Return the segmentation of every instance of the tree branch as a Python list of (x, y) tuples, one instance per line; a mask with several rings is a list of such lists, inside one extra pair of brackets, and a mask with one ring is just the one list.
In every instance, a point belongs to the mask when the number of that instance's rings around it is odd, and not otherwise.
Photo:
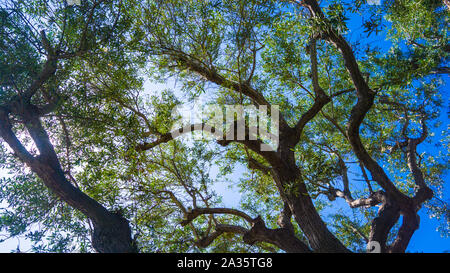
[(259, 215), (257, 218), (253, 219), (252, 223), (252, 227), (249, 232), (245, 233), (243, 237), (244, 242), (251, 245), (255, 244), (257, 242), (268, 242), (289, 253), (307, 253), (311, 252), (308, 246), (295, 236), (295, 234), (288, 229), (284, 228), (274, 229), (270, 229), (266, 228), (265, 223)]
[(319, 84), (318, 73), (317, 55), (316, 42), (316, 38), (311, 38), (309, 45), (309, 52), (311, 64), (311, 68), (313, 89), (315, 95), (314, 102), (310, 109), (301, 116), (294, 129), (295, 133), (293, 136), (292, 143), (295, 144), (299, 141), (304, 128), (309, 121), (312, 120), (331, 99), (327, 96)]
[(12, 126), (8, 117), (9, 111), (1, 107), (0, 108), (0, 135), (5, 142), (9, 145), (19, 159), (26, 163), (32, 163), (36, 158), (28, 152), (28, 151), (17, 138), (12, 130)]
[(363, 207), (372, 207), (384, 201), (385, 200), (385, 196), (383, 191), (377, 191), (371, 194), (370, 194), (368, 198), (362, 198), (356, 199), (356, 200), (346, 195), (341, 191), (337, 189), (331, 188), (331, 192), (333, 192), (334, 193), (336, 197), (340, 197), (345, 199), (348, 204), (351, 208)]
[(243, 241), (248, 244), (252, 245), (258, 242), (265, 242), (273, 244), (287, 252), (297, 252), (299, 253), (312, 252), (302, 241), (297, 238), (292, 230), (288, 228), (272, 229), (266, 228), (265, 224), (261, 217), (259, 216), (253, 219), (245, 213), (236, 209), (224, 208), (197, 208), (187, 212), (186, 219), (181, 222), (181, 225), (184, 226), (192, 222), (196, 218), (201, 215), (208, 214), (225, 214), (234, 215), (242, 218), (251, 224), (251, 229), (249, 230), (241, 227), (230, 225), (216, 225), (216, 231), (195, 243), (199, 246), (205, 247), (212, 243), (215, 239), (225, 232), (229, 232), (243, 234)]
[[(213, 135), (221, 136), (217, 142), (219, 145), (226, 146), (233, 142), (238, 143), (244, 144), (244, 145), (263, 157), (271, 163), (278, 162), (278, 154), (274, 151), (262, 151), (261, 147), (264, 143), (259, 139), (254, 140), (250, 140), (250, 129), (245, 125), (245, 132), (244, 139), (241, 140), (237, 138), (238, 131), (236, 127), (238, 122), (234, 122), (234, 136), (231, 137), (213, 127), (205, 123), (198, 123), (184, 126), (184, 127), (162, 135), (154, 141), (149, 143), (146, 142), (142, 144), (137, 145), (136, 148), (139, 151), (143, 151), (151, 149), (163, 143), (166, 143), (174, 139), (174, 136), (178, 136), (182, 133), (205, 130), (206, 129), (211, 132), (214, 131)], [(227, 139), (231, 138), (231, 140)]]
[(249, 169), (259, 170), (266, 174), (271, 172), (272, 170), (273, 169), (269, 166), (267, 166), (259, 162), (255, 159), (251, 157), (249, 157), (248, 160), (248, 165)]
[(378, 215), (372, 220), (371, 226), (371, 230), (369, 236), (369, 243), (374, 241), (379, 243), (381, 248), (381, 252), (387, 252), (386, 242), (390, 231), (394, 225), (398, 221), (400, 214), (400, 208), (388, 199), (385, 199), (383, 203), (380, 207), (378, 211)]
[[(218, 85), (226, 88), (231, 89), (246, 96), (254, 103), (258, 105), (267, 105), (270, 112), (271, 105), (265, 98), (262, 94), (252, 87), (248, 81), (242, 82), (237, 82), (226, 78), (219, 74), (215, 68), (207, 66), (196, 58), (179, 50), (174, 49), (169, 47), (161, 46), (162, 50), (162, 53), (172, 57), (172, 58), (209, 81)], [(285, 120), (284, 117), (280, 116), (280, 125), (282, 129), (289, 128), (288, 124)]]
[(57, 67), (57, 57), (55, 54), (54, 50), (50, 44), (46, 36), (44, 31), (41, 31), (41, 41), (45, 50), (47, 51), (47, 59), (42, 69), (37, 77), (31, 84), (23, 94), (24, 101), (29, 102), (31, 98), (42, 86), (47, 80), (55, 74)]
[(222, 224), (218, 224), (217, 226), (216, 224), (216, 231), (215, 231), (207, 236), (195, 242), (195, 245), (199, 247), (204, 248), (208, 247), (212, 242), (224, 233), (227, 233), (244, 234), (250, 231), (249, 230), (239, 226), (233, 225)]
[[(349, 73), (356, 90), (358, 101), (352, 109), (347, 128), (347, 136), (355, 154), (371, 173), (374, 180), (391, 195), (395, 196), (398, 201), (404, 204), (409, 203), (409, 198), (398, 190), (379, 165), (369, 154), (362, 143), (359, 133), (360, 126), (366, 115), (373, 105), (375, 94), (368, 85), (360, 70), (352, 49), (345, 39), (334, 30), (328, 23), (327, 25), (320, 30), (319, 37), (328, 41), (336, 47), (341, 53), (344, 60), (345, 67)], [(316, 0), (305, 0), (301, 3), (308, 8), (312, 16), (321, 20), (327, 20)]]
[(288, 229), (289, 231), (294, 232), (294, 228), (291, 221), (292, 215), (291, 209), (290, 209), (289, 205), (285, 202), (284, 201), (284, 206), (282, 211), (278, 219), (277, 220), (277, 224), (282, 228)]
[(184, 226), (188, 224), (194, 220), (196, 218), (201, 215), (208, 214), (225, 214), (234, 215), (242, 218), (248, 222), (250, 223), (254, 220), (250, 216), (240, 210), (228, 208), (196, 208), (186, 212), (186, 216), (185, 214), (186, 219), (181, 222), (181, 225)]

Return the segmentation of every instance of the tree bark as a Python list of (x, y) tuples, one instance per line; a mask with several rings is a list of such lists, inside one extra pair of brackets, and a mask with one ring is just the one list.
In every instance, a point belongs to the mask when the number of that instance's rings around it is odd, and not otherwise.
[(369, 243), (374, 241), (380, 243), (380, 250), (382, 253), (387, 252), (386, 244), (390, 231), (395, 224), (398, 220), (400, 215), (400, 210), (395, 204), (388, 202), (384, 202), (381, 206), (376, 217), (372, 221), (371, 226), (371, 230), (369, 236)]
[(339, 253), (349, 251), (329, 230), (318, 213), (307, 191), (306, 186), (301, 176), (300, 170), (292, 164), (291, 167), (278, 168), (274, 168), (275, 178), (277, 186), (283, 199), (288, 205), (296, 221), (306, 236), (311, 247), (316, 252)]
[[(127, 220), (120, 215), (109, 211), (96, 201), (71, 184), (65, 176), (55, 152), (47, 134), (40, 121), (35, 106), (19, 100), (12, 104), (11, 109), (0, 109), (0, 135), (8, 144), (14, 152), (43, 182), (53, 193), (74, 208), (80, 211), (93, 222), (94, 229), (92, 240), (93, 246), (96, 251), (112, 253), (117, 252), (135, 252), (136, 250), (131, 237), (131, 232)], [(8, 113), (12, 109), (23, 118), (27, 129), (38, 149), (40, 154), (36, 156), (31, 155), (20, 142), (12, 130), (12, 126), (9, 120)]]

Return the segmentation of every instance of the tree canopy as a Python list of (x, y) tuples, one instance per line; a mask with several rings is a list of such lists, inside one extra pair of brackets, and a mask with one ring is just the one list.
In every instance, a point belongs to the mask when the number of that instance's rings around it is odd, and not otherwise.
[[(439, 219), (441, 236), (449, 236), (450, 211), (443, 192), (449, 161), (447, 131), (441, 131), (448, 103), (445, 79), (449, 75), (448, 0), (387, 0), (374, 6), (364, 0), (329, 1), (209, 0), (93, 0), (74, 5), (58, 0), (4, 0), (0, 5), (0, 165), (10, 174), (0, 180), (0, 199), (7, 205), (0, 210), (0, 227), (9, 237), (24, 236), (33, 243), (32, 251), (45, 252), (363, 252), (375, 242), (381, 252), (405, 252), (412, 236), (420, 226), (419, 210)], [(265, 139), (249, 139), (248, 122), (244, 122), (246, 138), (220, 139), (185, 136), (175, 137), (171, 133), (177, 124), (172, 112), (178, 106), (199, 101), (206, 105), (233, 105), (279, 107), (278, 144), (275, 150), (260, 150)], [(231, 185), (236, 196), (223, 195), (220, 185)], [(232, 206), (227, 198), (240, 198), (238, 205)]]

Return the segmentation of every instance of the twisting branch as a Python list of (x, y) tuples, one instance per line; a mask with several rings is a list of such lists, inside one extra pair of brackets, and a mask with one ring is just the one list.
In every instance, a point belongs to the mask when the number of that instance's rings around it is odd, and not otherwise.
[(359, 161), (359, 166), (361, 170), (364, 180), (365, 180), (368, 187), (369, 193), (371, 194), (373, 193), (373, 189), (372, 188), (371, 183), (367, 175), (364, 165), (360, 162)]
[(389, 197), (385, 196), (386, 197), (383, 201), (379, 209), (376, 217), (372, 220), (371, 225), (371, 230), (369, 236), (369, 243), (374, 241), (379, 243), (381, 248), (381, 252), (387, 252), (388, 248), (386, 244), (390, 231), (395, 224), (398, 220), (400, 215), (400, 210), (396, 203), (389, 199)]
[(234, 215), (242, 218), (248, 222), (250, 223), (254, 220), (250, 216), (240, 210), (228, 208), (196, 208), (186, 212), (186, 216), (185, 214), (186, 219), (181, 222), (181, 225), (184, 226), (191, 222), (196, 218), (201, 215), (208, 214), (225, 214)]
[(209, 68), (205, 66), (199, 61), (195, 58), (182, 52), (167, 48), (164, 52), (192, 70), (202, 76), (206, 79), (218, 85), (223, 87), (230, 88), (237, 92), (241, 92), (248, 97), (254, 102), (259, 105), (270, 105), (263, 95), (253, 88), (247, 83), (241, 83), (230, 80), (224, 77), (218, 73), (215, 69)]
[(294, 232), (294, 228), (291, 221), (292, 215), (291, 209), (290, 209), (289, 205), (285, 202), (284, 201), (284, 206), (282, 211), (280, 214), (278, 219), (277, 220), (277, 224), (282, 228), (288, 229), (289, 231)]
[(202, 238), (194, 243), (198, 247), (205, 248), (209, 246), (212, 242), (224, 233), (245, 234), (250, 231), (247, 229), (239, 226), (233, 225), (221, 224), (217, 224), (215, 228), (216, 228), (216, 230), (207, 236)]
[[(270, 112), (271, 104), (266, 99), (263, 94), (251, 86), (249, 81), (239, 82), (227, 78), (220, 74), (215, 67), (210, 67), (200, 60), (199, 59), (184, 52), (170, 47), (169, 46), (159, 45), (161, 49), (161, 54), (164, 54), (170, 57), (175, 61), (189, 69), (209, 81), (225, 88), (227, 88), (244, 95), (250, 99), (255, 105), (266, 105)], [(279, 115), (281, 131), (290, 128), (283, 116)]]
[(83, 30), (81, 38), (79, 42), (79, 47), (76, 51), (69, 53), (64, 53), (59, 51), (59, 45), (56, 50), (51, 44), (43, 30), (40, 33), (41, 44), (45, 50), (47, 55), (47, 59), (41, 71), (38, 76), (23, 94), (23, 99), (28, 102), (29, 102), (31, 98), (42, 86), (51, 77), (56, 73), (57, 67), (57, 61), (60, 59), (69, 59), (74, 57), (78, 57), (84, 55), (88, 51), (87, 42), (87, 33), (88, 27), (92, 22), (94, 12), (98, 6), (104, 0), (101, 0), (94, 3), (87, 18), (88, 18)]
[(145, 142), (136, 146), (137, 151), (145, 151), (153, 148), (163, 143), (167, 143), (180, 135), (187, 132), (199, 131), (208, 129), (209, 132), (214, 132), (213, 134), (217, 136), (221, 136), (217, 141), (218, 145), (226, 146), (232, 143), (239, 143), (243, 144), (250, 149), (265, 158), (269, 162), (278, 162), (278, 154), (274, 151), (262, 151), (261, 146), (264, 144), (261, 139), (251, 140), (250, 135), (250, 130), (247, 125), (244, 127), (245, 131), (244, 138), (240, 140), (237, 135), (238, 131), (236, 127), (238, 126), (236, 120), (233, 125), (234, 127), (233, 133), (235, 134), (231, 137), (224, 132), (222, 132), (216, 128), (209, 125), (205, 123), (197, 123), (189, 125), (184, 126), (184, 127), (162, 135), (153, 142)]
[(42, 69), (37, 77), (27, 89), (23, 94), (24, 101), (29, 102), (32, 96), (41, 88), (43, 84), (47, 81), (56, 73), (57, 67), (57, 57), (55, 52), (53, 48), (48, 40), (44, 31), (41, 31), (41, 42), (43, 46), (47, 53), (47, 59)]
[(313, 119), (326, 104), (332, 100), (325, 94), (325, 93), (319, 84), (318, 73), (317, 55), (316, 42), (316, 38), (312, 37), (308, 46), (311, 64), (311, 75), (313, 87), (314, 95), (315, 95), (314, 102), (310, 109), (301, 116), (294, 129), (295, 132), (291, 141), (294, 145), (298, 142), (300, 138), (304, 128), (309, 121)]
[(263, 242), (270, 243), (287, 252), (301, 253), (312, 252), (307, 245), (297, 238), (292, 230), (288, 228), (272, 229), (268, 229), (260, 216), (253, 219), (245, 213), (236, 209), (224, 208), (196, 208), (186, 214), (186, 219), (181, 222), (182, 226), (189, 224), (198, 216), (206, 214), (226, 214), (238, 216), (242, 218), (251, 224), (251, 229), (246, 229), (239, 226), (218, 224), (216, 227), (216, 231), (203, 238), (196, 242), (196, 245), (202, 247), (206, 247), (222, 234), (226, 232), (241, 234), (243, 234), (243, 241), (248, 244), (252, 245), (258, 242)]
[[(409, 203), (409, 198), (398, 190), (381, 167), (369, 154), (362, 143), (359, 133), (359, 128), (366, 115), (371, 108), (374, 102), (375, 92), (371, 90), (360, 70), (352, 49), (343, 36), (339, 34), (329, 25), (321, 28), (318, 37), (326, 40), (335, 46), (341, 53), (343, 57), (345, 66), (349, 73), (356, 90), (358, 100), (356, 104), (352, 109), (347, 129), (347, 136), (355, 154), (371, 173), (374, 180), (391, 195), (395, 196), (398, 201), (405, 204)], [(305, 0), (301, 2), (310, 12), (312, 16), (321, 20), (326, 20), (325, 16), (316, 0)]]
[(406, 141), (408, 142), (406, 154), (407, 158), (407, 163), (410, 170), (413, 175), (414, 181), (417, 186), (417, 191), (413, 199), (416, 206), (421, 206), (421, 204), (427, 200), (431, 199), (433, 196), (433, 191), (426, 185), (423, 173), (417, 163), (416, 152), (417, 146), (425, 140), (428, 134), (428, 130), (425, 121), (425, 116), (423, 116), (419, 123), (422, 125), (422, 131), (421, 135), (417, 138), (410, 138)]
[[(19, 96), (13, 98), (4, 106), (0, 106), (0, 136), (10, 147), (16, 156), (31, 169), (56, 196), (72, 207), (78, 210), (91, 220), (93, 225), (92, 244), (95, 249), (100, 252), (135, 252), (136, 248), (131, 237), (131, 231), (128, 221), (119, 213), (108, 211), (106, 208), (76, 187), (66, 178), (49, 136), (40, 119), (42, 115), (54, 110), (55, 105), (51, 103), (41, 108), (31, 103), (31, 99), (42, 86), (56, 74), (58, 60), (62, 58), (50, 43), (46, 36), (44, 31), (40, 31), (41, 43), (47, 54), (47, 58), (43, 65), (42, 69), (24, 92), (19, 92)], [(39, 155), (33, 157), (20, 142), (13, 131), (9, 117), (10, 112), (21, 118), (34, 143), (39, 151)]]
[(22, 144), (16, 136), (12, 130), (12, 126), (10, 121), (8, 117), (10, 111), (0, 106), (0, 135), (5, 142), (10, 146), (14, 153), (21, 161), (26, 162), (33, 162), (36, 158), (28, 152), (28, 151)]
[[(424, 112), (423, 107), (416, 108), (412, 108), (402, 103), (390, 100), (386, 97), (382, 97), (379, 101), (381, 103), (393, 106), (400, 111), (403, 111), (405, 120), (401, 133), (404, 139), (403, 141), (398, 141), (395, 145), (390, 148), (390, 153), (391, 153), (400, 148), (406, 148), (405, 152), (408, 166), (413, 176), (418, 191), (417, 192), (413, 199), (416, 205), (419, 205), (425, 201), (432, 198), (433, 193), (426, 184), (422, 172), (419, 167), (417, 162), (416, 155), (417, 146), (427, 138), (428, 134), (428, 128), (426, 124), (426, 120), (427, 114)], [(419, 137), (413, 138), (408, 137), (407, 133), (410, 120), (408, 112), (413, 112), (417, 113), (421, 116), (420, 123), (422, 127), (422, 131)]]
[[(404, 222), (397, 237), (398, 243), (396, 245), (406, 246), (408, 242), (418, 224), (416, 220), (416, 215), (415, 208), (411, 199), (407, 196), (398, 190), (381, 167), (370, 155), (365, 148), (361, 140), (359, 133), (360, 126), (374, 103), (375, 93), (368, 85), (361, 72), (358, 64), (351, 48), (344, 38), (335, 31), (330, 24), (320, 30), (320, 37), (328, 41), (336, 47), (341, 53), (343, 57), (345, 65), (355, 87), (358, 100), (352, 109), (347, 128), (347, 136), (354, 152), (358, 158), (370, 172), (373, 178), (386, 192), (390, 199), (395, 200), (382, 206), (372, 225), (371, 240), (375, 238), (383, 246), (390, 230), (398, 219), (401, 210), (404, 216)], [(305, 0), (301, 3), (308, 8), (312, 16), (321, 20), (326, 20), (325, 16), (316, 0)], [(407, 247), (397, 247), (398, 250), (403, 250)]]
[[(94, 232), (92, 236), (93, 244), (94, 248), (101, 252), (134, 252), (134, 247), (131, 238), (131, 232), (127, 220), (120, 215), (109, 211), (95, 200), (70, 183), (65, 176), (56, 153), (50, 141), (50, 139), (41, 122), (35, 106), (28, 104), (18, 103), (13, 109), (25, 120), (25, 125), (30, 135), (39, 151), (39, 155), (35, 157), (31, 156), (20, 142), (12, 131), (11, 125), (8, 118), (8, 112), (0, 111), (0, 136), (7, 142), (14, 152), (43, 182), (52, 192), (71, 206), (80, 211), (92, 221), (94, 225)], [(105, 241), (109, 233), (112, 237)]]

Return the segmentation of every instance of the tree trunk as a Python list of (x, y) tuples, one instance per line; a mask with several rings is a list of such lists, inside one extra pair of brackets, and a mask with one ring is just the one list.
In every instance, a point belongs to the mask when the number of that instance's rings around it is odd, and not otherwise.
[(30, 165), (31, 169), (41, 178), (46, 186), (60, 198), (74, 208), (79, 210), (92, 221), (94, 229), (92, 236), (92, 244), (95, 250), (102, 253), (117, 253), (136, 252), (131, 237), (131, 231), (127, 220), (120, 215), (109, 211), (96, 201), (72, 185), (65, 177), (59, 166), (53, 166), (47, 161), (39, 158)]
[(74, 208), (80, 211), (93, 222), (94, 230), (92, 237), (92, 241), (94, 249), (99, 252), (135, 252), (136, 250), (131, 237), (131, 231), (127, 220), (120, 215), (109, 211), (99, 203), (71, 184), (65, 176), (48, 135), (40, 122), (39, 117), (33, 105), (21, 103), (15, 110), (23, 117), (27, 129), (35, 144), (39, 151), (39, 155), (35, 156), (31, 155), (20, 142), (12, 130), (12, 126), (9, 120), (7, 111), (0, 109), (0, 135), (8, 144), (21, 161), (27, 164), (31, 169), (55, 195)]
[(372, 221), (371, 226), (371, 230), (369, 236), (369, 242), (378, 242), (380, 245), (380, 250), (382, 253), (387, 252), (386, 242), (391, 229), (395, 224), (398, 220), (400, 215), (400, 208), (391, 202), (383, 202), (378, 212), (378, 214)]

